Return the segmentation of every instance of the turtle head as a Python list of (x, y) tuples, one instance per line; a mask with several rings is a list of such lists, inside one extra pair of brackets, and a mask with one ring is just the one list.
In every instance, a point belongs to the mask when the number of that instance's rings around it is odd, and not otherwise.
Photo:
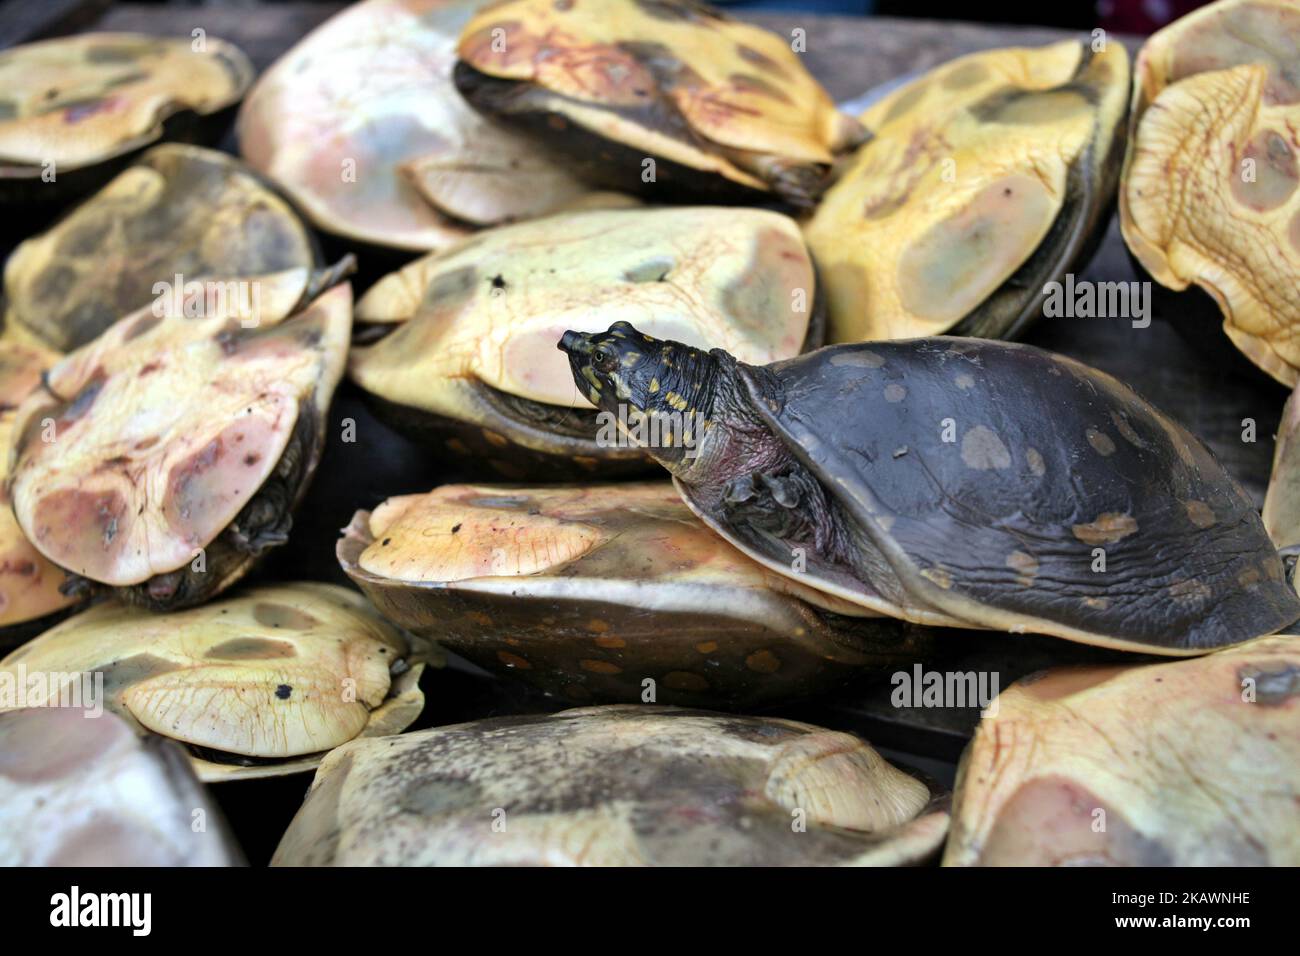
[(678, 342), (657, 339), (639, 332), (629, 323), (620, 321), (599, 333), (565, 332), (557, 346), (567, 354), (576, 386), (632, 443), (644, 447), (669, 468), (689, 452), (707, 419), (720, 366), (716, 355)]

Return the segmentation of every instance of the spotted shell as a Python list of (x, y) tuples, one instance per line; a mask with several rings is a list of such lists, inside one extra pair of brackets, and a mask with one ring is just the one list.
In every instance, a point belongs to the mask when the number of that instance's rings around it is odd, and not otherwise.
[(1198, 659), (1148, 666), (1063, 668), (1022, 680), (1000, 695), (963, 756), (954, 808), (953, 831), (944, 855), (944, 865), (1293, 866), (1300, 864), (1300, 733), (1300, 636), (1263, 637)]
[(4, 266), (6, 331), (22, 333), (63, 352), (86, 345), (120, 318), (151, 303), (157, 297), (156, 284), (221, 277), (252, 276), (318, 264), (314, 241), (292, 208), (278, 194), (236, 160), (223, 153), (186, 145), (166, 144), (152, 149), (45, 233), (19, 244)]
[(290, 511), (311, 477), (323, 445), (325, 413), (343, 368), (351, 325), (351, 292), (346, 282), (318, 295), (320, 284), (333, 284), (337, 275), (298, 269), (241, 283), (224, 280), (182, 290), (120, 320), (96, 340), (59, 361), (17, 411), (9, 488), (17, 521), (34, 546), (51, 561), (85, 579), (114, 588), (124, 599), (167, 609), (192, 604), (218, 593), (245, 573), (259, 554), (286, 539)]
[(1195, 284), (1211, 296), (1221, 309), (1226, 334), (1253, 363), (1290, 388), (1300, 382), (1300, 350), (1295, 333), (1300, 320), (1300, 295), (1294, 277), (1300, 270), (1300, 148), (1295, 131), (1300, 125), (1300, 7), (1292, 0), (1222, 0), (1199, 9), (1152, 36), (1138, 57), (1131, 115), (1130, 143), (1120, 195), (1121, 228), (1127, 245), (1150, 275), (1163, 286), (1181, 291)]
[[(440, 660), (423, 641), (417, 645), (379, 617), (357, 593), (331, 584), (298, 583), (261, 587), (187, 611), (159, 614), (103, 602), (51, 629), (0, 661), (0, 687), (32, 675), (82, 674), (102, 683), (95, 691), (81, 690), (83, 698), (98, 694), (103, 707), (138, 728), (187, 744), (200, 777), (206, 781), (280, 775), (314, 768), (323, 752), (360, 735), (398, 733), (418, 716), (424, 701), (417, 682), (425, 660)], [(29, 699), (28, 706), (44, 706), (45, 699)]]
[(328, 755), (273, 858), (273, 865), (896, 865), (921, 862), (940, 847), (948, 824), (945, 803), (920, 781), (894, 767), (859, 738), (788, 720), (730, 716), (664, 707), (612, 706), (569, 710), (554, 715), (497, 718), (347, 745)]
[(182, 119), (216, 114), (240, 100), (255, 75), (249, 60), (235, 46), (214, 37), (176, 39), (124, 33), (87, 33), (13, 47), (0, 55), (0, 182), (30, 182), (32, 192), (53, 191), (62, 177), (131, 152), (176, 132), (183, 132)]
[(443, 248), (469, 233), (472, 227), (531, 217), (580, 199), (587, 191), (563, 166), (548, 159), (526, 139), (481, 117), (463, 101), (451, 83), (455, 41), (464, 25), (485, 0), (365, 0), (338, 13), (282, 56), (257, 82), (238, 117), (241, 150), (248, 163), (287, 188), (316, 226), (345, 237), (381, 246), (420, 251)]
[(1106, 223), (1119, 172), (1129, 80), (1128, 57), (1121, 43), (1109, 43), (1100, 51), (1074, 40), (1042, 47), (997, 49), (958, 58), (897, 89), (860, 116), (875, 135), (852, 159), (805, 228), (807, 239), (820, 265), (829, 301), (831, 342), (848, 342), (955, 333), (998, 338), (1013, 337), (1038, 313), (1043, 286), (1084, 263)]
[(112, 714), (74, 707), (39, 707), (0, 713), (0, 866), (227, 866), (243, 864), (242, 855), (227, 828), (219, 808), (201, 787), (179, 746), (154, 736), (139, 739), (127, 722)]
[[(810, 549), (803, 581), (876, 610), (915, 621), (1044, 633), (1090, 644), (1169, 655), (1200, 653), (1281, 629), (1300, 617), (1300, 605), (1249, 497), (1196, 438), (1112, 377), (1067, 358), (1028, 346), (974, 339), (938, 338), (828, 348), (760, 369), (740, 369), (757, 413), (819, 482), (849, 537), (844, 560)], [(704, 520), (774, 570), (791, 575), (790, 543), (763, 533), (725, 506), (720, 490), (682, 483), (681, 491)]]
[(0, 341), (0, 448), (6, 452), (0, 455), (0, 647), (22, 639), (53, 621), (52, 617), (78, 603), (76, 598), (62, 594), (60, 588), (65, 579), (64, 573), (32, 546), (16, 522), (4, 484), (8, 469), (8, 450), (12, 440), (16, 405), (40, 385), (42, 372), (59, 359), (58, 355), (40, 347), (23, 345), (10, 341)]
[(570, 702), (643, 702), (648, 686), (659, 703), (736, 709), (819, 694), (871, 669), (913, 660), (924, 650), (925, 639), (892, 621), (866, 617), (863, 609), (776, 574), (742, 554), (696, 519), (666, 481), (565, 487), (450, 485), (426, 494), (390, 498), (371, 513), (359, 511), (337, 549), (342, 568), (390, 621), (436, 641), (484, 668), (512, 676)]
[(358, 302), (357, 322), (399, 324), (395, 330), (373, 346), (352, 350), (348, 375), (386, 408), (409, 411), (395, 419), (420, 435), (419, 424), (435, 420), (460, 426), (433, 438), (441, 448), (474, 455), (511, 480), (536, 476), (527, 454), (557, 457), (563, 466), (590, 475), (609, 463), (628, 462), (644, 468), (642, 451), (616, 442), (597, 442), (591, 402), (576, 391), (566, 359), (554, 346), (565, 328), (596, 330), (619, 318), (630, 318), (650, 333), (697, 345), (716, 344), (759, 364), (794, 355), (820, 340), (814, 266), (792, 219), (763, 209), (689, 208), (576, 211), (487, 231), (444, 253), (428, 256), (383, 279)]
[[(468, 23), (457, 49), (456, 85), (474, 106), (542, 138), (549, 147), (565, 153), (578, 173), (602, 187), (663, 197), (762, 199), (766, 193), (803, 207), (815, 201), (831, 163), (866, 138), (858, 123), (841, 114), (784, 39), (755, 26), (735, 21), (693, 0), (609, 0), (555, 3), (551, 0), (509, 0), (483, 10)], [(647, 178), (646, 159), (655, 159), (654, 176)]]

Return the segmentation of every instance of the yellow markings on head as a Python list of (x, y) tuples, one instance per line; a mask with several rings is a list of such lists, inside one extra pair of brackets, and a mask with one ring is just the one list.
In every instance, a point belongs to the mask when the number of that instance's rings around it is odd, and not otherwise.
[(600, 393), (598, 389), (594, 388), (590, 390), (588, 397), (592, 404), (598, 404), (600, 400)]
[(636, 364), (641, 358), (641, 353), (635, 352), (630, 352), (622, 358), (621, 363), (624, 367), (630, 367)]
[(660, 388), (660, 384), (657, 377), (652, 377), (648, 387), (649, 394), (656, 394)]
[(673, 391), (669, 391), (665, 397), (668, 404), (675, 410), (680, 412), (686, 410), (688, 406), (688, 402), (684, 397)]

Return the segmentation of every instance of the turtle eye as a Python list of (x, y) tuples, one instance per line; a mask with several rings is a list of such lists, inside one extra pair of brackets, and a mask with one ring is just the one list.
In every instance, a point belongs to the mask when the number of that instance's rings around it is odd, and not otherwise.
[(615, 358), (613, 354), (602, 348), (596, 348), (592, 354), (592, 361), (599, 371), (609, 371), (615, 363)]

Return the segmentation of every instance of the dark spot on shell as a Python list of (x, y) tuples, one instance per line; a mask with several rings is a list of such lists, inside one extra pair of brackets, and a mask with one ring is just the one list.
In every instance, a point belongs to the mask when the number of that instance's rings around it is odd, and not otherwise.
[(986, 66), (977, 62), (971, 62), (956, 67), (949, 71), (942, 79), (942, 87), (947, 90), (961, 90), (975, 85), (981, 82), (989, 76), (989, 72)]
[(462, 526), (462, 523), (458, 523), (452, 527), (451, 531), (452, 535), (458, 533)]
[(215, 466), (222, 453), (223, 443), (220, 437), (214, 439), (187, 460), (173, 468), (170, 479), (171, 489), (170, 497), (178, 514), (184, 519), (188, 519), (191, 515), (193, 508), (204, 503), (192, 500), (194, 482)]
[(736, 50), (741, 59), (754, 66), (783, 78), (787, 78), (786, 70), (776, 61), (762, 53), (744, 44), (738, 44)]
[(113, 44), (97, 44), (88, 48), (85, 52), (86, 62), (94, 64), (110, 64), (134, 62), (136, 58), (146, 51), (141, 45)]
[(285, 605), (266, 602), (261, 602), (254, 606), (253, 617), (257, 622), (266, 626), (277, 628), (286, 628), (294, 630), (308, 630), (320, 623), (317, 619), (304, 611)]
[(1288, 664), (1272, 670), (1267, 670), (1253, 666), (1245, 666), (1238, 670), (1239, 681), (1244, 685), (1247, 680), (1253, 680), (1255, 688), (1255, 699), (1257, 703), (1269, 706), (1277, 706), (1282, 705), (1292, 698), (1300, 696), (1300, 667)]
[(261, 454), (250, 453), (244, 456), (243, 461), (245, 465), (251, 467), (257, 464), (261, 459)]
[(658, 282), (665, 281), (675, 264), (671, 258), (665, 257), (658, 257), (640, 264), (625, 271), (624, 277), (627, 281), (635, 283)]
[(284, 700), (288, 700), (292, 693), (292, 686), (285, 684), (281, 684), (276, 687), (275, 696), (279, 699)]
[(418, 778), (402, 789), (396, 805), (400, 810), (423, 819), (437, 819), (441, 815), (469, 809), (481, 805), (484, 799), (482, 787), (473, 781), (447, 776)]
[(214, 336), (214, 340), (220, 347), (224, 355), (228, 356), (233, 355), (246, 345), (256, 334), (257, 328), (245, 328), (236, 321), (232, 320)]
[(70, 124), (78, 123), (103, 111), (111, 105), (113, 98), (95, 98), (77, 101), (69, 104), (60, 104), (59, 108), (64, 109), (64, 122)]
[[(477, 282), (477, 270), (472, 266), (464, 266), (439, 275), (427, 285), (423, 299), (424, 305), (432, 309), (450, 309), (461, 305), (471, 297)], [(464, 252), (463, 245), (457, 252)]]
[(144, 81), (149, 78), (149, 74), (144, 71), (132, 71), (113, 78), (104, 84), (104, 89), (115, 89), (132, 84)]
[(106, 546), (117, 537), (120, 520), (126, 511), (126, 501), (117, 490), (91, 492), (74, 489), (66, 489), (53, 493), (39, 502), (36, 514), (36, 538), (44, 542), (58, 541), (68, 536), (79, 537), (90, 531)]
[(58, 430), (79, 420), (90, 410), (105, 383), (105, 377), (102, 370), (96, 370), (89, 381), (85, 384), (66, 407), (58, 418), (56, 425)]
[(290, 642), (257, 637), (244, 637), (230, 639), (212, 647), (203, 656), (208, 659), (239, 660), (262, 660), (292, 658), (297, 656), (297, 649)]
[(1232, 171), (1231, 186), (1235, 198), (1244, 205), (1256, 211), (1268, 211), (1278, 208), (1287, 202), (1300, 184), (1300, 173), (1294, 151), (1281, 134), (1273, 130), (1263, 130), (1256, 134), (1246, 146), (1243, 157), (1255, 163), (1254, 181), (1246, 182), (1237, 170)]
[(734, 74), (729, 77), (729, 81), (734, 89), (741, 93), (748, 93), (766, 97), (793, 106), (793, 102), (786, 92), (773, 84), (759, 77), (745, 74)]
[(905, 115), (913, 109), (925, 95), (928, 88), (925, 82), (917, 82), (899, 94), (882, 120), (882, 124), (886, 124)]

